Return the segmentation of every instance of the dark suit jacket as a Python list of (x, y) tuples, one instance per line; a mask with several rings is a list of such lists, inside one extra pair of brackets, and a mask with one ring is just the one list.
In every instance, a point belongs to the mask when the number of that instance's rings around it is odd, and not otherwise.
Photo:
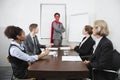
[(112, 43), (108, 38), (104, 37), (103, 37), (99, 43), (94, 53), (91, 57), (90, 59), (90, 63), (91, 67), (99, 69), (109, 69), (112, 61), (112, 53), (109, 52), (113, 51), (113, 47)]
[[(82, 47), (76, 46), (74, 49), (75, 51), (79, 53), (80, 56), (91, 55), (93, 51), (93, 46), (95, 43), (96, 42), (92, 39), (91, 35), (81, 46)], [(82, 41), (86, 38), (84, 37)], [(80, 44), (81, 44), (81, 43), (80, 42)]]
[[(30, 35), (31, 34), (28, 34), (25, 41), (24, 40), (25, 47), (27, 54), (32, 55), (36, 55), (32, 53), (34, 53), (34, 44)], [(37, 48), (39, 52), (35, 54), (40, 54), (41, 53), (41, 49), (39, 48), (45, 48), (46, 46), (45, 45), (41, 45), (38, 40), (37, 36), (35, 36), (37, 45)]]
[(108, 38), (104, 37), (100, 40), (100, 41), (93, 55), (92, 55), (90, 59), (90, 63), (88, 65), (89, 70), (91, 71), (92, 68), (95, 68), (95, 70), (94, 74), (95, 80), (113, 80), (113, 79), (115, 75), (111, 73), (104, 72), (103, 70), (106, 69), (111, 70), (112, 68), (112, 62), (113, 54), (110, 52), (113, 51), (113, 47), (112, 43)]

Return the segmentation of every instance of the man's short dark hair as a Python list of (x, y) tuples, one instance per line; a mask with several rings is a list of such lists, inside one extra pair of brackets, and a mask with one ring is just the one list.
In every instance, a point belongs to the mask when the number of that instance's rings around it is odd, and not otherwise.
[(55, 12), (54, 17), (57, 15), (59, 15), (60, 17), (60, 13), (56, 13)]

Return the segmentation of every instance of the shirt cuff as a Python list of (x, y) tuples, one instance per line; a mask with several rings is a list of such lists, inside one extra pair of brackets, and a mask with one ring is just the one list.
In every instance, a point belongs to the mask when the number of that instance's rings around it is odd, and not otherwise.
[(35, 55), (35, 59), (38, 60), (38, 55)]

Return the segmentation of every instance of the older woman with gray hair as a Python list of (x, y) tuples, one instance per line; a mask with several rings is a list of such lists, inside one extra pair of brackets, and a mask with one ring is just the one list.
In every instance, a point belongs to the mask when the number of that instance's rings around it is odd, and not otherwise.
[(90, 71), (91, 74), (93, 74), (92, 71), (94, 68), (94, 80), (115, 80), (115, 74), (113, 73), (103, 71), (106, 69), (109, 70), (112, 70), (112, 55), (111, 51), (113, 51), (113, 45), (111, 41), (105, 36), (108, 36), (109, 34), (109, 32), (107, 23), (103, 20), (97, 20), (94, 22), (93, 31), (93, 35), (95, 38), (95, 44), (93, 54), (89, 60), (85, 60), (84, 62), (88, 67)]

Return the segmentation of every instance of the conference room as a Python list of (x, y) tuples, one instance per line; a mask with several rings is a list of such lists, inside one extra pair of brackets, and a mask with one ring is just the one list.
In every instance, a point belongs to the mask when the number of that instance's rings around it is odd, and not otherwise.
[[(95, 48), (97, 41), (94, 36), (94, 30), (96, 29), (96, 25), (95, 21), (99, 20), (103, 20), (106, 23), (109, 30), (109, 35), (105, 36), (112, 44), (111, 50), (112, 48), (113, 52), (110, 54), (117, 53), (115, 57), (118, 63), (112, 61), (116, 64), (114, 65), (116, 70), (112, 70), (113, 74), (117, 75), (116, 79), (118, 79), (119, 69), (118, 70), (119, 65), (117, 65), (115, 65), (119, 63), (120, 41), (119, 35), (120, 7), (120, 1), (118, 0), (59, 0), (61, 1), (53, 0), (0, 0), (0, 37), (1, 35), (0, 43), (1, 47), (0, 48), (0, 80), (15, 80), (19, 79), (14, 75), (13, 68), (11, 65), (11, 62), (8, 61), (7, 56), (9, 56), (9, 48), (11, 43), (16, 40), (16, 38), (10, 37), (7, 38), (5, 32), (7, 28), (7, 27), (11, 26), (15, 28), (17, 27), (24, 32), (26, 37), (30, 34), (30, 37), (32, 33), (30, 30), (30, 25), (33, 24), (37, 24), (38, 32), (35, 33), (35, 36), (37, 36), (37, 39), (40, 45), (45, 45), (45, 47), (43, 48), (38, 48), (41, 50), (40, 54), (36, 54), (34, 55), (40, 57), (39, 59), (37, 58), (32, 58), (32, 60), (28, 60), (28, 58), (25, 60), (30, 63), (27, 68), (27, 74), (29, 79), (52, 80), (100, 80), (98, 79), (94, 79), (94, 73), (91, 73), (89, 68), (87, 64), (97, 48)], [(80, 48), (90, 36), (94, 41), (93, 42), (93, 44), (89, 44), (92, 43), (92, 42), (88, 42), (87, 47), (85, 44), (85, 48), (89, 48), (90, 51), (88, 53), (92, 52), (90, 55), (86, 56), (81, 56), (82, 52), (80, 52), (75, 48)], [(91, 26), (92, 28), (93, 34), (88, 35), (85, 26)], [(24, 42), (24, 40), (17, 40), (18, 41), (25, 43)], [(20, 35), (15, 36), (21, 39)], [(35, 51), (33, 46), (29, 46)], [(31, 55), (25, 54), (28, 56), (34, 56), (33, 54)], [(99, 25), (97, 24), (97, 28), (99, 28)], [(82, 51), (86, 53), (87, 50)], [(19, 31), (15, 33), (17, 34), (20, 32)], [(100, 39), (104, 37), (100, 35), (101, 37)], [(34, 42), (34, 39), (30, 40)], [(14, 34), (17, 29), (13, 32)], [(88, 37), (84, 39), (83, 40), (84, 37)], [(110, 56), (109, 58), (109, 63), (110, 61)], [(101, 61), (104, 60), (103, 58)], [(92, 45), (92, 47), (89, 46)], [(110, 71), (107, 72), (110, 73)], [(100, 30), (102, 29), (101, 27)], [(59, 30), (57, 31), (54, 30)], [(117, 55), (118, 59), (116, 56)]]

